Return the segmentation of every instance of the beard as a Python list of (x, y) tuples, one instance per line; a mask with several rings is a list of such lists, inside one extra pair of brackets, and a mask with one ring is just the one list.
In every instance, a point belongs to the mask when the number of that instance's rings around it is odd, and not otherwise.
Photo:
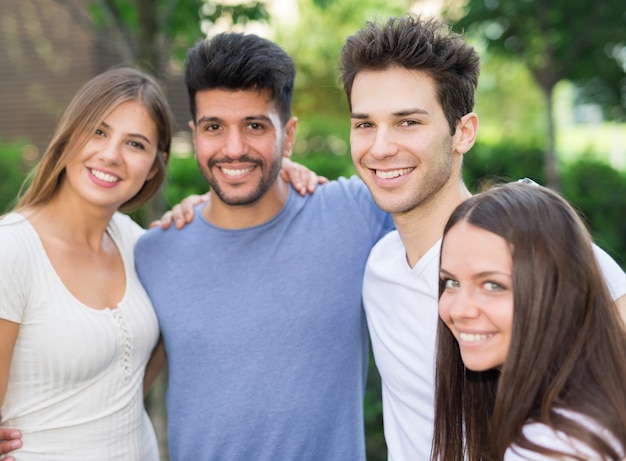
[(384, 211), (396, 215), (408, 214), (418, 209), (422, 209), (437, 201), (441, 195), (443, 190), (449, 187), (453, 172), (453, 154), (450, 146), (446, 144), (438, 156), (434, 157), (427, 165), (417, 165), (421, 176), (412, 180), (411, 184), (406, 184), (403, 189), (391, 191), (381, 190), (374, 185), (370, 189), (375, 203)]
[(236, 206), (253, 204), (261, 198), (271, 187), (275, 182), (280, 172), (282, 164), (282, 157), (275, 159), (269, 164), (265, 164), (258, 159), (243, 156), (237, 161), (254, 164), (261, 170), (261, 177), (253, 188), (246, 193), (237, 193), (237, 189), (250, 188), (250, 184), (247, 181), (240, 184), (229, 184), (223, 187), (211, 172), (213, 168), (218, 168), (221, 166), (228, 166), (229, 160), (213, 160), (209, 162), (208, 166), (198, 165), (201, 172), (220, 201), (227, 205)]

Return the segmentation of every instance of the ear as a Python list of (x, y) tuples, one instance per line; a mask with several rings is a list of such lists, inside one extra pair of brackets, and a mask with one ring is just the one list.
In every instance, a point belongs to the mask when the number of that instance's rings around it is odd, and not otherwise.
[(283, 157), (290, 158), (292, 154), (295, 141), (298, 118), (292, 116), (285, 125), (284, 130), (284, 138)]
[(469, 151), (474, 144), (476, 139), (479, 124), (478, 117), (474, 112), (470, 112), (462, 117), (460, 121), (458, 122), (456, 131), (453, 137), (453, 151), (462, 155)]

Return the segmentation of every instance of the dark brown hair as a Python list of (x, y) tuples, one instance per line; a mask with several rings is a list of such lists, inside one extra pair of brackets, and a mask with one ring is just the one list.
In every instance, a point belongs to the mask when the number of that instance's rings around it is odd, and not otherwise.
[(456, 339), (443, 322), (439, 320), (436, 371), (436, 416), (432, 458), (448, 461), (472, 461), (501, 460), (507, 448), (514, 444), (538, 453), (557, 455), (553, 450), (536, 445), (527, 439), (521, 429), (528, 422), (540, 422), (586, 444), (605, 459), (616, 460), (623, 458), (607, 440), (557, 410), (566, 409), (587, 417), (609, 431), (621, 445), (622, 451), (626, 446), (626, 335), (616, 305), (612, 300), (595, 256), (590, 235), (577, 213), (559, 194), (541, 186), (514, 183), (495, 187), (464, 202), (453, 212), (445, 228), (444, 237), (451, 228), (462, 221), (500, 236), (510, 243), (512, 253), (514, 313), (510, 349), (501, 371), (475, 372), (464, 369)]

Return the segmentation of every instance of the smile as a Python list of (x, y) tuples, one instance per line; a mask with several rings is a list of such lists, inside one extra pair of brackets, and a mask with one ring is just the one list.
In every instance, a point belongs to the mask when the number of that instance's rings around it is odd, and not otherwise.
[(464, 342), (476, 342), (484, 340), (489, 338), (493, 336), (493, 334), (476, 334), (459, 332), (459, 339)]
[(385, 179), (391, 179), (405, 175), (409, 173), (415, 169), (413, 168), (401, 168), (403, 169), (398, 169), (387, 171), (375, 170), (375, 173), (378, 178)]
[(241, 176), (252, 171), (255, 167), (251, 167), (240, 169), (233, 169), (222, 167), (220, 167), (221, 171), (226, 175), (232, 177), (236, 177)]
[(106, 173), (93, 169), (90, 168), (89, 170), (92, 175), (98, 179), (104, 181), (104, 182), (113, 183), (118, 182), (120, 179), (117, 177), (110, 174)]

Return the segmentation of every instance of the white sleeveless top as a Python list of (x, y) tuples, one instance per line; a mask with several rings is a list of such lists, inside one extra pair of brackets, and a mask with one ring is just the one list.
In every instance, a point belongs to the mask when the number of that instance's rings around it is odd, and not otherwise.
[(8, 387), (0, 413), (0, 426), (18, 428), (23, 431), (23, 448), (10, 454), (20, 461), (39, 460), (88, 461), (92, 460), (155, 461), (159, 459), (155, 434), (143, 405), (143, 380), (145, 367), (158, 338), (158, 324), (149, 299), (138, 279), (134, 267), (133, 246), (143, 230), (127, 216), (116, 213), (107, 230), (120, 251), (126, 274), (126, 291), (118, 306), (97, 310), (84, 305), (69, 292), (54, 269), (34, 228), (20, 214), (12, 213), (0, 220), (0, 318), (20, 324), (10, 369)]

